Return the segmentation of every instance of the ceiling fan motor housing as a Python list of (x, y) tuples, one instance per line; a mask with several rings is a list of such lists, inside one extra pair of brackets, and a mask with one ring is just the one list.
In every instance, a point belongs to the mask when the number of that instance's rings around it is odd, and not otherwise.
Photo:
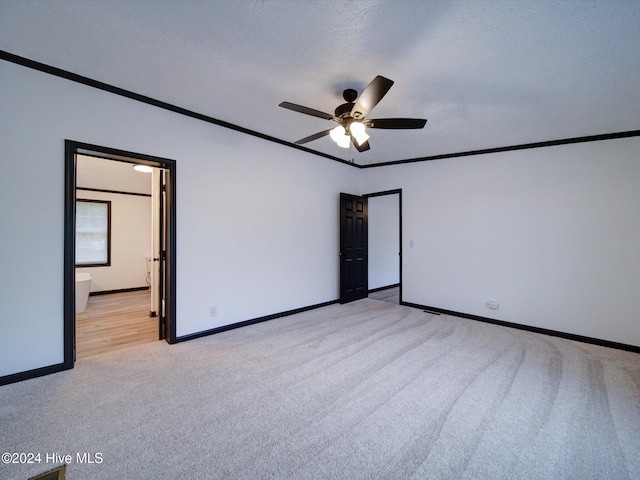
[(345, 101), (351, 103), (355, 101), (357, 97), (358, 94), (356, 90), (352, 89), (348, 88), (350, 89), (345, 89), (343, 92), (343, 97)]
[(337, 107), (334, 112), (335, 116), (336, 117), (341, 119), (347, 116), (349, 116), (354, 106), (354, 103), (350, 102), (348, 102)]

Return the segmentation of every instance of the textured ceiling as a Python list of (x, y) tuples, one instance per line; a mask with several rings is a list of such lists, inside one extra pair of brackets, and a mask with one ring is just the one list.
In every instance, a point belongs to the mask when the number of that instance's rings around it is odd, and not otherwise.
[(144, 194), (151, 195), (152, 191), (151, 175), (148, 173), (143, 173), (135, 171), (132, 163), (117, 161), (82, 155), (77, 155), (77, 177), (76, 182), (77, 188), (85, 188)]
[(334, 126), (332, 122), (279, 108), (279, 102), (288, 101), (330, 113), (342, 102), (342, 90), (349, 87), (361, 91), (378, 73), (395, 81), (393, 88), (367, 118), (394, 117), (423, 117), (429, 120), (424, 130), (401, 131), (371, 130), (371, 150), (363, 153), (338, 147), (327, 137), (306, 144), (311, 149), (364, 164), (640, 129), (640, 0), (571, 1), (383, 1), (365, 0), (343, 1), (226, 1), (4, 1), (0, 2), (0, 50), (57, 67), (290, 142)]

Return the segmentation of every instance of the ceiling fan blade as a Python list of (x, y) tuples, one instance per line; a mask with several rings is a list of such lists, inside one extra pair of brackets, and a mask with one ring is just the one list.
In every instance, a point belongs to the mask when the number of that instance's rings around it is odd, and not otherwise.
[(403, 118), (386, 118), (384, 119), (376, 119), (366, 120), (364, 123), (366, 127), (384, 129), (422, 129), (428, 121), (425, 119)]
[(356, 149), (361, 153), (370, 149), (369, 141), (368, 140), (363, 143), (359, 146), (357, 142), (352, 136), (351, 140)]
[(304, 144), (309, 142), (323, 137), (328, 135), (330, 133), (331, 129), (327, 129), (329, 130), (322, 131), (299, 140), (295, 142), (294, 143), (298, 145)]
[(380, 101), (386, 94), (393, 84), (394, 82), (391, 80), (381, 76), (376, 76), (360, 95), (351, 111), (351, 115), (355, 120), (360, 120), (366, 116)]
[(301, 113), (321, 118), (328, 120), (333, 120), (334, 118), (332, 115), (310, 108), (288, 102), (283, 102), (278, 105), (281, 107)]

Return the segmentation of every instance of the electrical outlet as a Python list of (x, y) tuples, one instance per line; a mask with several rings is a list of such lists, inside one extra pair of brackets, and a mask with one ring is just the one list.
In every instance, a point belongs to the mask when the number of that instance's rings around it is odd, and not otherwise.
[(499, 309), (499, 304), (497, 301), (493, 300), (490, 300), (486, 302), (486, 306), (490, 309), (496, 310)]
[(217, 316), (217, 306), (211, 306), (210, 309), (210, 317), (214, 317)]

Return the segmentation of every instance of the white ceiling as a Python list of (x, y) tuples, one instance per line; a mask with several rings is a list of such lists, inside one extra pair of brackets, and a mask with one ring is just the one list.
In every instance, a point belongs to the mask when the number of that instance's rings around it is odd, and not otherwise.
[(100, 158), (83, 155), (77, 155), (77, 167), (76, 171), (77, 175), (76, 184), (78, 188), (107, 190), (112, 191), (144, 194), (151, 195), (152, 189), (151, 174), (138, 172), (133, 169), (133, 164), (128, 162), (108, 160)]
[(370, 152), (340, 149), (327, 137), (306, 144), (309, 148), (361, 164), (366, 164), (559, 139), (640, 129), (640, 0), (519, 1), (301, 0), (131, 1), (0, 1), (0, 49), (290, 142), (331, 127), (334, 123), (277, 107), (283, 100), (331, 113), (342, 102), (342, 90), (349, 87), (361, 91), (378, 73), (395, 81), (393, 88), (367, 118), (420, 117), (429, 119), (424, 130), (395, 131), (371, 130)]

